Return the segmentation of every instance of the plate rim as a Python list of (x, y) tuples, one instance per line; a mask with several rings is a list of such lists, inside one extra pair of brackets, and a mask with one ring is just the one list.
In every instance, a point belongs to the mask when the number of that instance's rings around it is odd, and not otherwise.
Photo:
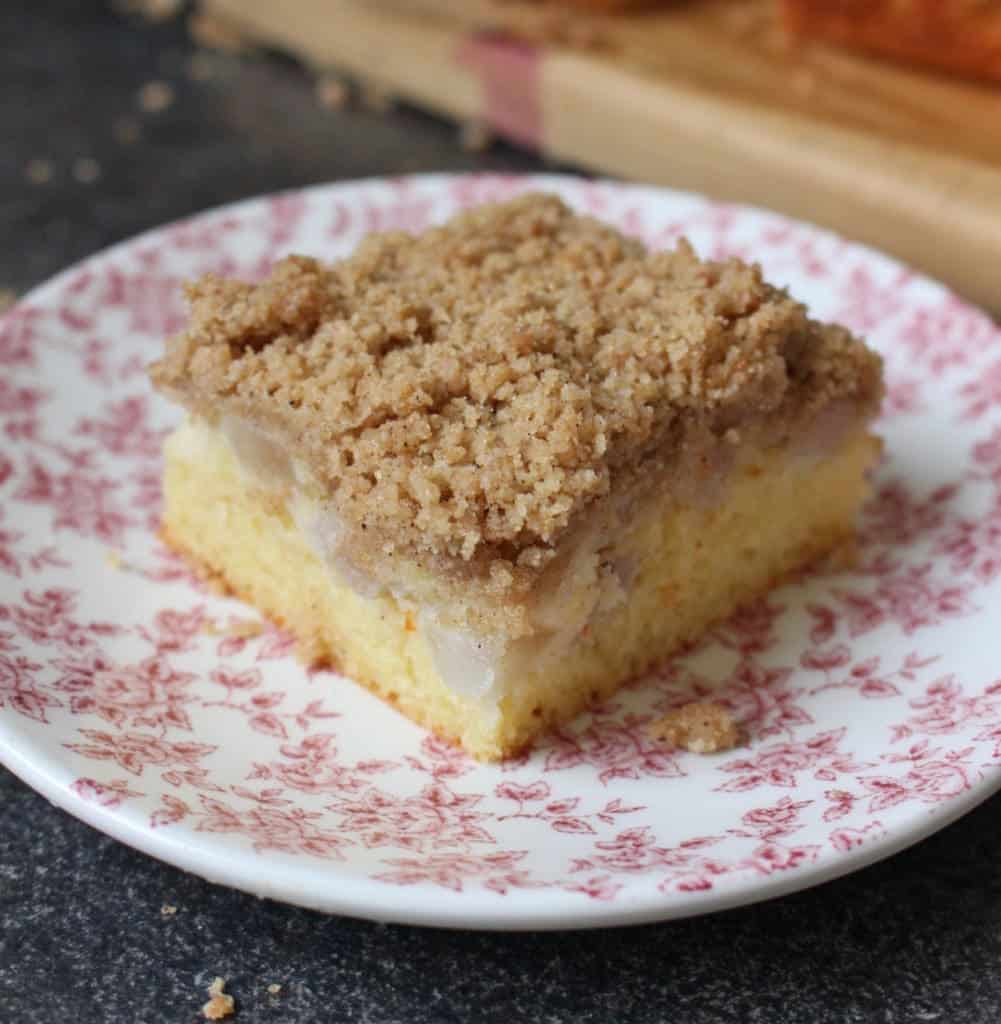
[[(736, 880), (729, 886), (698, 893), (672, 893), (672, 902), (641, 899), (618, 898), (614, 904), (579, 902), (567, 893), (512, 889), (501, 901), (484, 901), (482, 909), (472, 913), (466, 906), (480, 895), (473, 890), (455, 893), (425, 884), (400, 887), (357, 875), (346, 879), (340, 892), (320, 894), (287, 884), (268, 884), (263, 877), (269, 859), (239, 854), (240, 870), (234, 870), (235, 856), (210, 842), (198, 845), (184, 839), (189, 833), (159, 831), (132, 820), (135, 816), (85, 801), (9, 743), (4, 718), (0, 715), (0, 762), (25, 784), (62, 811), (132, 849), (209, 882), (252, 895), (330, 915), (343, 915), (375, 922), (448, 929), (507, 932), (587, 930), (681, 920), (752, 905), (813, 888), (854, 873), (890, 857), (939, 832), (1001, 791), (1001, 769), (952, 801), (926, 808), (925, 818), (911, 823), (911, 827), (887, 832), (850, 852), (788, 873), (772, 873), (750, 888)], [(302, 861), (296, 874), (328, 881), (336, 872), (336, 863), (327, 863), (324, 871)], [(532, 902), (565, 901), (571, 920), (557, 910), (534, 909)], [(257, 872), (248, 865), (261, 865)]]
[[(582, 900), (562, 891), (512, 890), (501, 900), (485, 899), (475, 888), (453, 893), (425, 883), (403, 887), (356, 874), (337, 879), (337, 862), (325, 862), (322, 868), (301, 860), (293, 871), (257, 854), (237, 853), (209, 841), (194, 842), (192, 829), (154, 830), (129, 808), (104, 807), (81, 798), (62, 775), (60, 763), (47, 756), (38, 742), (14, 726), (15, 717), (0, 713), (0, 762), (24, 783), (65, 812), (131, 848), (216, 884), (328, 914), (339, 914), (382, 922), (446, 928), (502, 931), (565, 930), (632, 925), (687, 918), (753, 904), (803, 890), (840, 878), (887, 858), (940, 831), (1001, 791), (1001, 766), (984, 766), (980, 779), (966, 791), (940, 804), (916, 808), (911, 818), (854, 849), (787, 872), (776, 872), (748, 883), (745, 874), (707, 892), (661, 894), (656, 888), (633, 897), (625, 890), (611, 903)], [(229, 214), (281, 197), (333, 193), (397, 182), (443, 186), (459, 180), (509, 179), (559, 187), (587, 181), (621, 190), (705, 203), (774, 219), (815, 232), (819, 237), (846, 242), (858, 253), (911, 273), (943, 295), (955, 297), (965, 309), (980, 310), (938, 281), (893, 256), (818, 225), (759, 206), (718, 200), (695, 192), (640, 182), (625, 182), (598, 176), (490, 171), (379, 176), (319, 183), (251, 196), (189, 214), (142, 231), (80, 259), (26, 292), (0, 320), (24, 306), (44, 304), (66, 281), (96, 259), (109, 259), (181, 225)]]

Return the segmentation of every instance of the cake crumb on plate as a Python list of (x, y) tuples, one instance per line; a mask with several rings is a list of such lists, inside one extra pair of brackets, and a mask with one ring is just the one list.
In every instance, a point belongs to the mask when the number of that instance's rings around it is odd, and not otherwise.
[(90, 157), (80, 157), (75, 160), (72, 166), (72, 173), (75, 180), (80, 183), (87, 185), (95, 183), (101, 176), (101, 168), (99, 163), (94, 159)]
[(653, 738), (693, 753), (706, 754), (721, 752), (733, 749), (740, 742), (740, 732), (737, 724), (724, 706), (716, 702), (699, 701), (688, 703), (676, 708), (650, 725), (649, 730)]

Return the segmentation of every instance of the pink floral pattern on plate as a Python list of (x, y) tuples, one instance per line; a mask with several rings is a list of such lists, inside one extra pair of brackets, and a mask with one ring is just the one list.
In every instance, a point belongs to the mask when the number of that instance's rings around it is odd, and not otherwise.
[[(680, 916), (744, 902), (835, 876), (919, 839), (1001, 785), (1001, 672), (991, 631), (1001, 612), (1001, 331), (938, 286), (867, 250), (784, 218), (661, 190), (563, 178), (415, 177), (332, 186), (240, 204), (150, 233), (89, 260), (33, 293), (0, 321), (0, 752), (9, 766), (71, 812), (155, 855), (230, 884), (317, 907), (388, 919), (494, 927), (581, 925)], [(179, 282), (209, 270), (256, 277), (286, 251), (343, 256), (371, 229), (419, 229), (465, 206), (537, 187), (555, 189), (576, 206), (662, 247), (686, 234), (703, 254), (752, 256), (821, 315), (863, 330), (886, 357), (889, 394), (881, 427), (887, 452), (862, 524), (862, 560), (856, 571), (793, 583), (717, 628), (699, 647), (514, 761), (501, 766), (478, 766), (335, 675), (303, 672), (281, 630), (227, 628), (254, 613), (206, 591), (157, 539), (161, 440), (179, 414), (149, 392), (143, 368), (185, 316)], [(745, 748), (703, 758), (665, 750), (647, 736), (648, 722), (679, 703), (712, 693), (729, 707), (748, 731)]]

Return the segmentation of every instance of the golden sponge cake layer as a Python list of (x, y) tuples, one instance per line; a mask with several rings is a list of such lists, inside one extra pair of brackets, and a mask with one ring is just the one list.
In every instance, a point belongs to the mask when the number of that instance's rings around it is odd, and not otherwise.
[(514, 641), (496, 654), (489, 686), (467, 686), (454, 675), (443, 678), (433, 618), (454, 618), (447, 608), (421, 609), (384, 590), (372, 596), (352, 586), (326, 563), (293, 505), (306, 499), (290, 490), (269, 488), (244, 469), (223, 432), (193, 417), (173, 434), (166, 447), (164, 534), (169, 543), (299, 637), (306, 660), (330, 663), (417, 722), (458, 743), (479, 760), (496, 760), (515, 754), (545, 729), (566, 721), (590, 703), (611, 695), (626, 679), (667, 658), (742, 605), (762, 595), (778, 581), (851, 540), (856, 513), (867, 492), (866, 475), (878, 456), (878, 443), (861, 429), (823, 457), (778, 448), (735, 466), (711, 505), (652, 497), (635, 511), (613, 554), (616, 562), (629, 565), (618, 600), (598, 607), (572, 636), (540, 632)]

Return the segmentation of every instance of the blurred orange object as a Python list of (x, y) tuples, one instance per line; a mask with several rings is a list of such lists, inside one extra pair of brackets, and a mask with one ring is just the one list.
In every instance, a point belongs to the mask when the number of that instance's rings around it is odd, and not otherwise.
[(786, 27), (794, 34), (821, 39), (973, 76), (1001, 79), (1001, 0), (781, 0)]

